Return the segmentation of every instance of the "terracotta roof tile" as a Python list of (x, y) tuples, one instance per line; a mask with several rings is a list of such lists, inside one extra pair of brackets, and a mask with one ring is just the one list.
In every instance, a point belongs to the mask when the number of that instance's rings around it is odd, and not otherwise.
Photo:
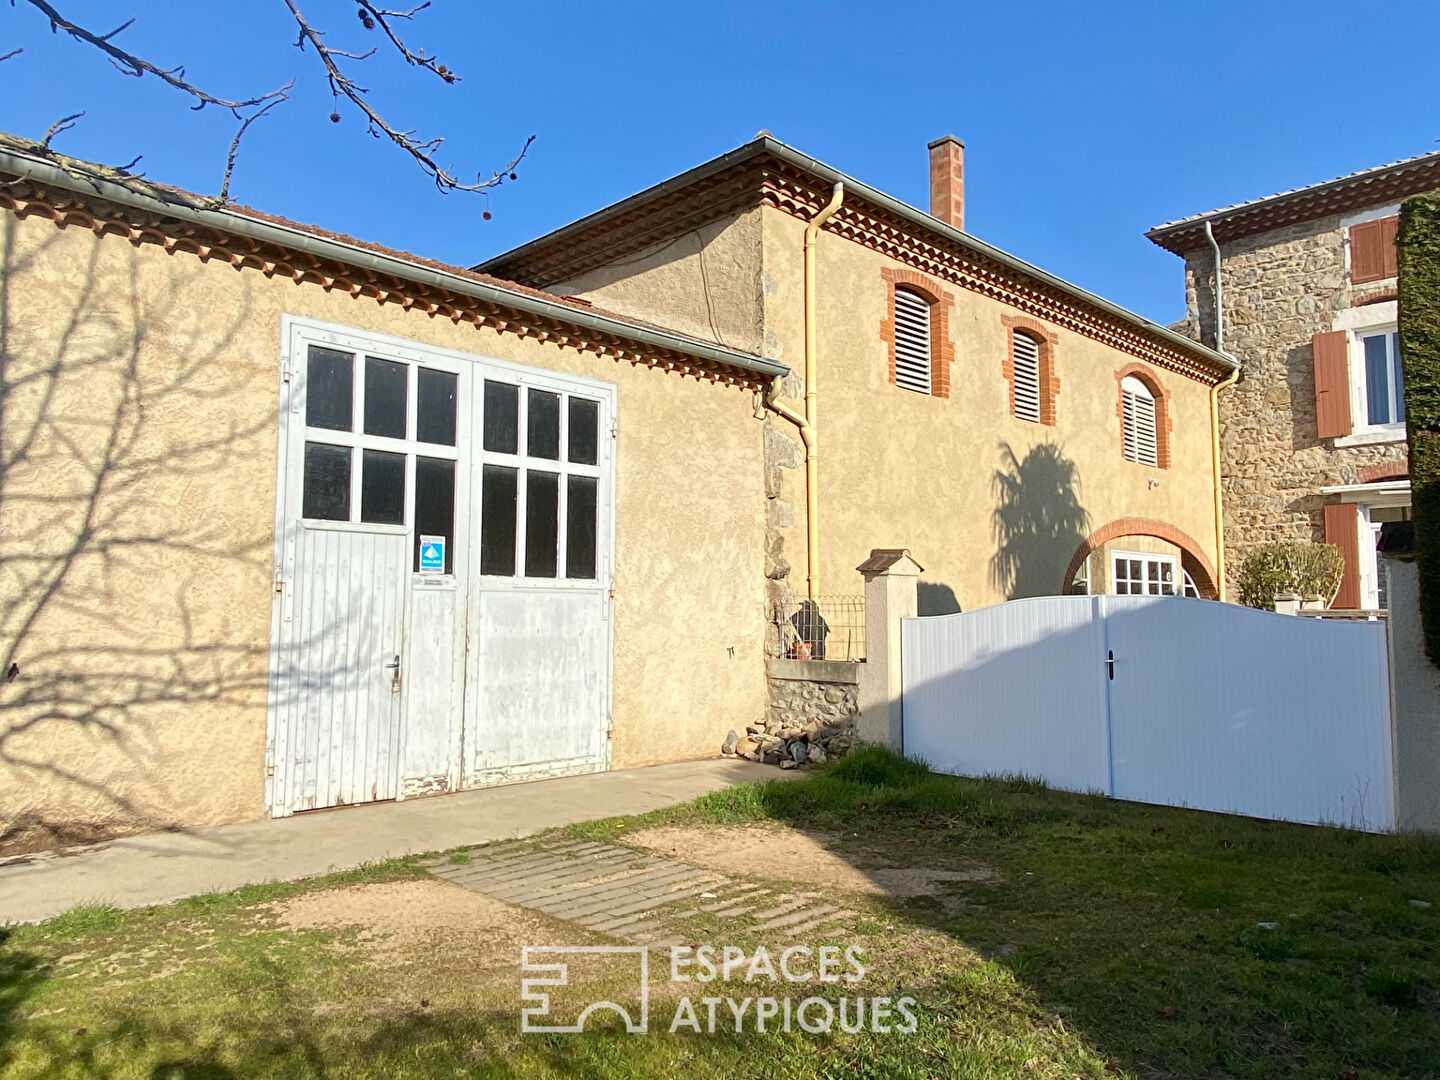
[(1217, 239), (1227, 240), (1266, 231), (1286, 225), (1379, 205), (1440, 186), (1440, 149), (1319, 182), (1160, 224), (1146, 232), (1146, 236), (1160, 246), (1181, 254), (1204, 242), (1203, 223), (1210, 221)]
[(713, 345), (669, 327), (600, 308), (583, 299), (552, 293), (507, 279), (362, 239), (352, 235), (297, 221), (234, 202), (218, 203), (215, 199), (146, 178), (134, 176), (109, 166), (61, 155), (29, 140), (0, 131), (0, 147), (49, 160), (79, 175), (88, 175), (100, 180), (122, 184), (133, 191), (166, 202), (242, 216), (317, 238), (350, 246), (463, 278), (513, 293), (544, 300), (639, 328), (662, 332), (704, 345)]

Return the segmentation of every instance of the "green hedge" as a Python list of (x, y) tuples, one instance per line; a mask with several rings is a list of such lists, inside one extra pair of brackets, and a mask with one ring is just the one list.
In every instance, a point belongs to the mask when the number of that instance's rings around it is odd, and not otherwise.
[(1410, 197), (1402, 203), (1397, 240), (1398, 252), (1399, 330), (1403, 363), (1415, 540), (1421, 587), (1421, 608), (1427, 655), (1440, 666), (1440, 191)]
[(1337, 545), (1308, 541), (1281, 541), (1261, 545), (1249, 553), (1242, 564), (1238, 580), (1242, 603), (1260, 609), (1273, 610), (1277, 595), (1284, 593), (1294, 595), (1304, 600), (1321, 599), (1329, 607), (1341, 583), (1344, 569), (1343, 553)]

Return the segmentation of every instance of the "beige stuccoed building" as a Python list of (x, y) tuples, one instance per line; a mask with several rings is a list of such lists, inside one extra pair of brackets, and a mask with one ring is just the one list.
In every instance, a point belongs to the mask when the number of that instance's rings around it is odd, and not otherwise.
[[(791, 367), (777, 397), (805, 412), (805, 229), (841, 189), (839, 203), (814, 238), (813, 303), (818, 476), (819, 594), (859, 593), (857, 567), (875, 547), (909, 547), (927, 568), (920, 587), (922, 615), (1068, 590), (1114, 591), (1164, 575), (1167, 587), (1214, 595), (1215, 509), (1210, 390), (1233, 371), (1233, 361), (985, 244), (963, 231), (963, 144), (950, 136), (930, 146), (932, 213), (912, 208), (762, 133), (746, 146), (481, 265), (483, 270), (752, 351)], [(796, 423), (772, 412), (766, 419), (766, 561), (771, 604), (783, 609), (808, 590), (805, 453)], [(1141, 412), (1138, 440), (1126, 434), (1126, 411)]]
[[(0, 410), (0, 637), (7, 680), (0, 687), (0, 844), (12, 852), (146, 829), (197, 826), (537, 777), (705, 756), (766, 708), (766, 652), (775, 648), (775, 619), (809, 591), (811, 536), (818, 594), (860, 594), (858, 566), (874, 548), (909, 547), (923, 566), (922, 612), (1066, 590), (1216, 591), (1210, 389), (1233, 369), (1224, 356), (1056, 279), (964, 234), (960, 144), (944, 139), (932, 150), (938, 217), (905, 206), (767, 137), (472, 272), (136, 180), (7, 137), (0, 141)], [(795, 421), (805, 416), (806, 308), (811, 313), (813, 488)], [(812, 290), (805, 288), (805, 232), (843, 184), (842, 198), (813, 236)]]
[(1275, 540), (1312, 539), (1336, 543), (1345, 555), (1345, 576), (1333, 607), (1370, 610), (1386, 607), (1385, 581), (1376, 547), (1382, 523), (1408, 519), (1410, 504), (1403, 384), (1398, 351), (1395, 235), (1400, 199), (1440, 186), (1440, 151), (1156, 226), (1147, 236), (1184, 259), (1187, 317), (1180, 329), (1210, 345), (1215, 344), (1215, 242), (1220, 254), (1224, 348), (1243, 364), (1239, 383), (1220, 394), (1227, 565), (1232, 577), (1255, 545)]

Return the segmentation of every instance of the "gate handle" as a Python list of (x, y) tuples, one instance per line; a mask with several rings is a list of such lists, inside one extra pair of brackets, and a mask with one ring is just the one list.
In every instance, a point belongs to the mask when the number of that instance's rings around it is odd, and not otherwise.
[(384, 665), (385, 669), (394, 671), (392, 682), (392, 689), (399, 689), (400, 677), (401, 658), (399, 654), (395, 654), (392, 662), (388, 663)]
[(1108, 650), (1106, 664), (1107, 665), (1109, 680), (1114, 681), (1115, 662), (1113, 650)]

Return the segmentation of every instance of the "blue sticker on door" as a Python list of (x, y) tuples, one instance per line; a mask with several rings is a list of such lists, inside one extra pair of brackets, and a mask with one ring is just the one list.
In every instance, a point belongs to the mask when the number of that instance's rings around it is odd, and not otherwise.
[(421, 535), (420, 543), (419, 572), (427, 574), (443, 574), (445, 570), (445, 549), (447, 537), (442, 536)]

